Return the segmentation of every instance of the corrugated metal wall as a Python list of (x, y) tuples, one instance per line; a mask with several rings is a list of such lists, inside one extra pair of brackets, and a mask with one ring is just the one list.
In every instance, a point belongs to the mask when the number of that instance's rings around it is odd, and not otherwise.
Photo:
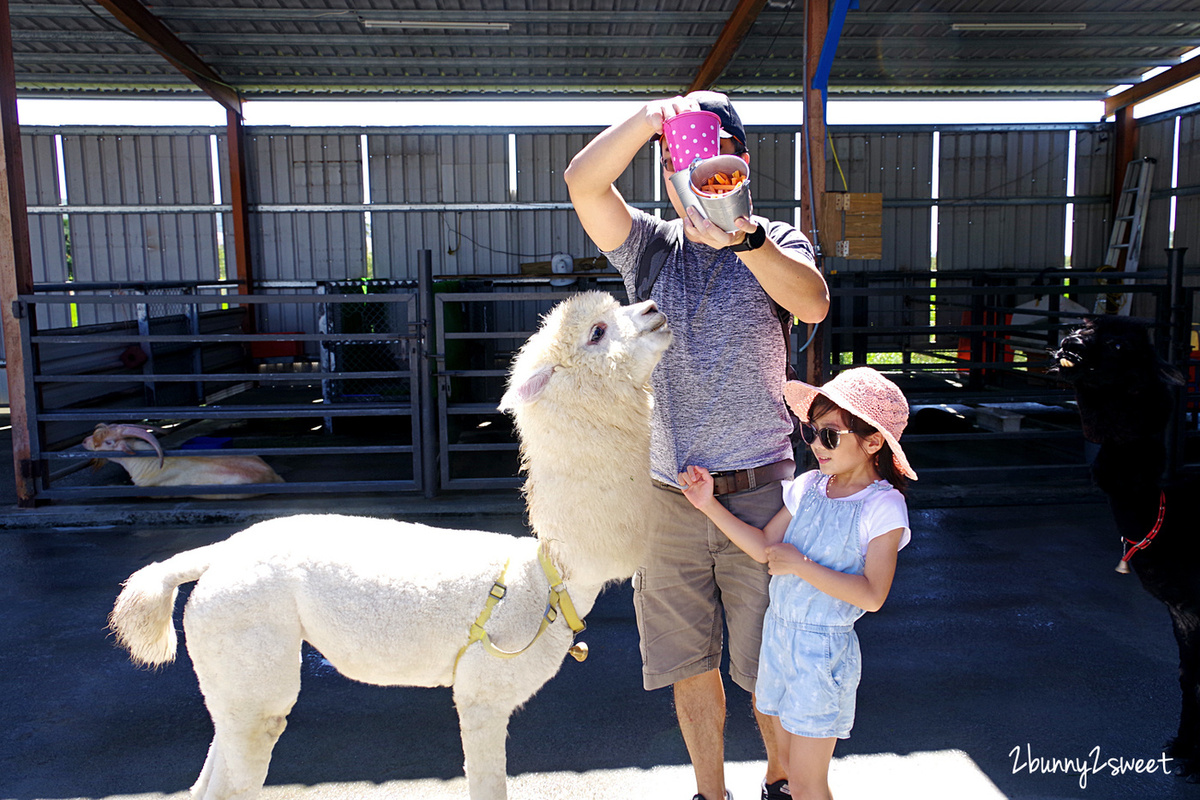
[(827, 146), (825, 190), (860, 193), (882, 193), (885, 204), (882, 223), (884, 247), (883, 260), (838, 259), (833, 262), (839, 270), (864, 271), (928, 271), (930, 267), (930, 241), (932, 190), (932, 131), (892, 132), (856, 131), (831, 134), (831, 146)]
[(1200, 192), (1194, 189), (1200, 186), (1200, 109), (1180, 117), (1178, 183), (1182, 187), (1193, 187), (1192, 193), (1178, 197), (1176, 213), (1176, 231), (1174, 245), (1178, 247), (1188, 247), (1192, 255), (1192, 264), (1200, 255)]
[[(55, 136), (47, 134), (21, 136), (27, 203), (34, 206), (60, 206), (59, 176)], [(66, 238), (63, 231), (63, 219), (61, 215), (30, 215), (29, 221), (30, 246), (35, 278), (38, 282), (63, 283), (68, 279)], [(39, 325), (50, 327), (64, 326), (70, 322), (66, 309), (55, 309), (38, 320)], [(4, 345), (0, 342), (0, 355)]]
[[(562, 174), (571, 157), (597, 133), (597, 129), (557, 128), (497, 132), (489, 129), (326, 129), (260, 128), (248, 130), (247, 148), (256, 280), (315, 282), (364, 278), (412, 279), (414, 253), (429, 248), (437, 276), (518, 276), (522, 264), (563, 252), (579, 258), (598, 255), (571, 210)], [(925, 271), (929, 265), (934, 136), (940, 140), (937, 249), (939, 270), (1057, 267), (1063, 265), (1067, 164), (1072, 131), (1066, 126), (978, 130), (922, 128), (831, 130), (826, 189), (884, 194), (884, 258), (878, 262), (829, 258), (828, 267), (842, 272)], [(133, 282), (143, 280), (210, 281), (220, 279), (218, 221), (228, 241), (232, 226), (213, 204), (212, 146), (215, 140), (222, 176), (227, 158), (221, 129), (125, 129), (29, 129), (23, 137), (29, 204), (45, 207), (59, 204), (55, 137), (60, 136), (70, 205), (164, 207), (161, 211), (71, 215), (69, 252), (56, 214), (35, 215), (31, 230), (36, 281), (59, 282), (66, 278), (68, 251), (74, 279)], [(1099, 264), (1107, 238), (1110, 126), (1077, 127), (1073, 265), (1084, 270)], [(799, 133), (788, 127), (751, 130), (753, 193), (762, 213), (791, 220)], [(1197, 112), (1193, 110), (1181, 118), (1177, 245), (1195, 240), (1200, 218)], [(653, 147), (649, 145), (617, 183), (625, 199), (648, 208), (666, 205)], [(1169, 165), (1176, 117), (1168, 115), (1141, 125), (1142, 151)], [(1170, 200), (1161, 191), (1151, 212), (1143, 263), (1161, 265)], [(312, 320), (267, 320), (263, 330), (307, 329)], [(1161, 166), (1155, 186), (1169, 188), (1170, 169)], [(515, 156), (515, 193), (508, 176)], [(371, 204), (363, 204), (365, 177)]]
[(1065, 207), (1061, 199), (1066, 196), (1068, 131), (1028, 131), (942, 132), (940, 139), (938, 258), (938, 270), (987, 269), (1035, 269), (1064, 266)]
[(1074, 204), (1071, 264), (1072, 268), (1093, 271), (1103, 264), (1111, 228), (1109, 200), (1113, 186), (1112, 163), (1113, 132), (1110, 125), (1099, 125), (1076, 130), (1076, 163), (1075, 196), (1081, 198), (1097, 198), (1101, 202), (1081, 202)]
[[(825, 190), (858, 193), (881, 193), (884, 199), (882, 218), (883, 258), (878, 260), (827, 258), (827, 268), (840, 274), (903, 272), (928, 273), (931, 262), (931, 225), (933, 157), (933, 132), (928, 130), (897, 132), (860, 131), (832, 132), (826, 149)], [(928, 326), (929, 307), (910, 305), (902, 296), (881, 296), (872, 300), (870, 318), (858, 322), (881, 327)], [(843, 298), (836, 315), (843, 324), (853, 324), (856, 300)], [(880, 347), (904, 349), (903, 336), (890, 339), (872, 337), (872, 343)], [(825, 252), (831, 252), (831, 232), (826, 232)], [(885, 285), (877, 276), (871, 285)]]
[[(388, 134), (367, 136), (371, 204), (482, 206), (510, 202), (507, 186), (507, 136), (502, 133), (459, 134)], [(414, 255), (420, 249), (432, 250), (434, 274), (491, 274), (507, 271), (493, 261), (511, 251), (508, 211), (463, 210), (373, 211), (370, 218), (375, 278), (416, 279)]]
[[(66, 196), (69, 205), (103, 206), (212, 205), (214, 188), (208, 132), (185, 134), (163, 133), (66, 134), (62, 135)], [(141, 212), (108, 214), (69, 213), (71, 269), (75, 281), (210, 281), (218, 279), (215, 215), (210, 212), (174, 212), (158, 213)], [(109, 321), (103, 309), (80, 309), (80, 324)]]

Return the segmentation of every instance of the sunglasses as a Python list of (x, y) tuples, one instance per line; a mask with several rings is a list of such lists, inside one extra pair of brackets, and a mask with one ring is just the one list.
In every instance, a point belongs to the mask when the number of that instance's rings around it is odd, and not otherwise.
[(818, 429), (809, 423), (801, 421), (800, 426), (801, 436), (806, 445), (813, 445), (818, 438), (826, 449), (833, 450), (839, 446), (841, 436), (846, 434), (857, 435), (853, 430), (839, 430), (831, 428), (824, 428)]

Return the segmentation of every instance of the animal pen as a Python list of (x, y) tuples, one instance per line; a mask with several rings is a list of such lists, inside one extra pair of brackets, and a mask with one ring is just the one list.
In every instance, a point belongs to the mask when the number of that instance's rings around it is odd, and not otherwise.
[[(130, 487), (112, 464), (93, 473), (79, 441), (98, 423), (144, 423), (164, 428), (165, 455), (260, 455), (284, 476), (285, 484), (204, 488), (205, 493), (434, 492), (519, 486), (515, 435), (497, 407), (510, 359), (553, 303), (580, 289), (603, 289), (625, 301), (622, 280), (586, 238), (570, 206), (561, 170), (598, 130), (564, 127), (505, 130), (478, 128), (247, 128), (252, 284), (232, 281), (230, 199), (220, 180), (227, 156), (224, 129), (25, 128), (22, 135), (36, 290), (18, 299), (32, 455), (28, 467), (38, 501), (196, 494), (194, 487)], [(1036, 480), (1086, 471), (1085, 449), (1068, 391), (1048, 374), (1051, 347), (1081, 316), (1124, 294), (1133, 298), (1133, 314), (1157, 321), (1163, 353), (1191, 375), (1180, 418), (1193, 433), (1196, 389), (1191, 359), (1196, 278), (1182, 250), (1200, 228), (1200, 108), (1140, 120), (1138, 155), (1158, 162), (1138, 272), (1119, 277), (1102, 268), (1109, 227), (1110, 125), (831, 127), (826, 190), (880, 195), (878, 258), (838, 257), (831, 240), (820, 239), (834, 304), (824, 324), (793, 331), (792, 358), (815, 377), (865, 363), (886, 371), (905, 389), (915, 412), (905, 442), (924, 481)], [(798, 223), (798, 128), (751, 128), (755, 213)], [(655, 154), (648, 146), (617, 184), (633, 205), (670, 215)], [(1181, 424), (1177, 460), (1190, 456)]]

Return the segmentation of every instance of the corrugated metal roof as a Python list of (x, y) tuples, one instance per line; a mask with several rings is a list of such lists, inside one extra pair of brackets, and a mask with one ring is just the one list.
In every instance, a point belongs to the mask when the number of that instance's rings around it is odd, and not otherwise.
[[(473, 0), (418, 0), (390, 3), (379, 0), (143, 0), (151, 12), (245, 98), (289, 94), (369, 94), (439, 96), (478, 96), (502, 93), (560, 96), (676, 93), (687, 89), (737, 5), (736, 0)], [(906, 94), (1098, 97), (1114, 85), (1134, 82), (1151, 67), (1177, 64), (1180, 55), (1200, 45), (1200, 0), (966, 0), (932, 3), (915, 0), (862, 0), (847, 16), (829, 81), (830, 93), (864, 96)], [(91, 0), (39, 0), (10, 3), (18, 87), (21, 94), (194, 93), (198, 91), (178, 70)], [(803, 84), (804, 3), (799, 0), (769, 0), (714, 88), (741, 95), (797, 93)], [(508, 28), (463, 30), (442, 25), (488, 22)]]

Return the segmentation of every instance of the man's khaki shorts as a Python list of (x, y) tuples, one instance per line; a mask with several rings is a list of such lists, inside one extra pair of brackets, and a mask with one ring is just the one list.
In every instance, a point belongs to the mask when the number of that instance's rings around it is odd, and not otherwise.
[[(647, 690), (657, 689), (720, 667), (724, 626), (728, 628), (731, 678), (743, 689), (754, 692), (763, 620), (768, 603), (769, 576), (766, 565), (756, 562), (730, 541), (707, 517), (693, 507), (681, 493), (664, 488), (657, 489), (648, 514), (646, 562), (633, 577), (634, 601), (641, 641), (644, 685)], [(756, 527), (764, 527), (783, 506), (781, 485), (778, 481), (747, 491), (717, 498), (737, 517)]]

